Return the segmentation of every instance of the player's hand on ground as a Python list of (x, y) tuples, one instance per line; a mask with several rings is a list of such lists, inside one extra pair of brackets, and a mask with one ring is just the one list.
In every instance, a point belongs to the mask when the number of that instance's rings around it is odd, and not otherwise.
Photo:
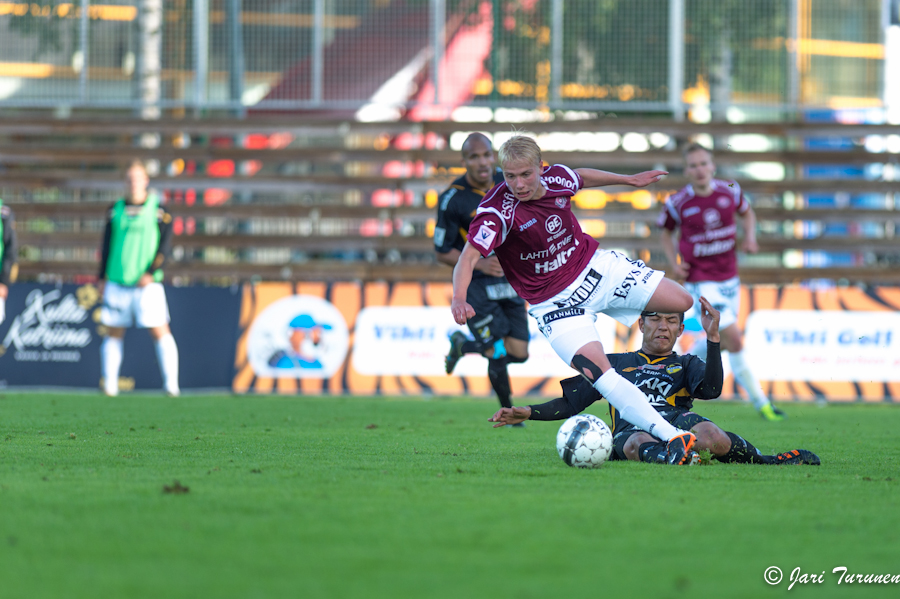
[(663, 176), (668, 175), (668, 171), (652, 170), (651, 171), (647, 171), (636, 174), (631, 177), (631, 185), (635, 187), (644, 187), (653, 183), (660, 181)]
[(494, 254), (488, 257), (479, 259), (475, 266), (475, 270), (479, 271), (490, 276), (499, 277), (504, 276), (503, 270), (498, 259)]
[(720, 342), (719, 329), (720, 313), (705, 297), (701, 296), (699, 301), (700, 305), (701, 324), (704, 330), (707, 334), (707, 340), (714, 342)]
[(498, 411), (488, 420), (495, 423), (493, 428), (498, 428), (507, 425), (517, 424), (525, 421), (530, 417), (531, 409), (527, 407), (513, 407), (511, 408), (502, 408)]
[(453, 299), (451, 303), (451, 309), (455, 322), (460, 325), (465, 325), (468, 319), (475, 316), (475, 312), (471, 305), (465, 301)]

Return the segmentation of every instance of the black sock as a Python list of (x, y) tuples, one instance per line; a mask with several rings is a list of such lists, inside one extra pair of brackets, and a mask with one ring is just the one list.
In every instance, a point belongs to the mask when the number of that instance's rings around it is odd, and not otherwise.
[(763, 454), (749, 442), (738, 435), (730, 432), (726, 432), (732, 443), (731, 447), (727, 453), (721, 456), (713, 455), (714, 458), (721, 462), (730, 463), (771, 464), (772, 457)]
[(481, 344), (473, 340), (467, 340), (462, 344), (461, 349), (461, 353), (465, 354), (470, 353), (481, 353)]
[(659, 442), (657, 441), (644, 443), (639, 446), (639, 460), (648, 463), (666, 463), (667, 451), (667, 444), (664, 442)]
[(504, 357), (499, 359), (488, 359), (488, 374), (490, 382), (494, 390), (497, 394), (502, 407), (512, 407), (510, 398), (511, 394), (511, 389), (507, 367), (507, 362)]

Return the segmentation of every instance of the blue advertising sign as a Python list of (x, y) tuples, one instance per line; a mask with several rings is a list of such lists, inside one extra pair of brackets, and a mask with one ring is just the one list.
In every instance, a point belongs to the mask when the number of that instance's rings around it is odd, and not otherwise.
[[(0, 326), (0, 387), (31, 387), (98, 388), (100, 379), (100, 346), (103, 327), (99, 323), (100, 296), (95, 285), (44, 285), (27, 283), (11, 285), (6, 305), (6, 318)], [(166, 292), (171, 318), (170, 326), (179, 349), (179, 381), (182, 389), (213, 388), (230, 388), (234, 375), (234, 360), (241, 298), (239, 288), (167, 287)], [(140, 329), (128, 329), (125, 336), (124, 355), (120, 376), (120, 388), (124, 391), (131, 389), (161, 389), (162, 385), (154, 344), (148, 332)]]

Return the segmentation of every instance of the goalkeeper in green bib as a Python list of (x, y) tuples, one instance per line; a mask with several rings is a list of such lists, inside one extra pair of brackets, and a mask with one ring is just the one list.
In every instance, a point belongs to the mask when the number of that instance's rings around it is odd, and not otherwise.
[(125, 329), (130, 327), (147, 328), (153, 337), (165, 391), (169, 396), (177, 396), (180, 392), (178, 381), (178, 349), (169, 327), (169, 313), (163, 284), (163, 267), (171, 248), (171, 216), (160, 204), (160, 198), (156, 193), (148, 192), (149, 176), (143, 163), (136, 161), (130, 164), (126, 177), (129, 192), (109, 209), (101, 254), (99, 277), (102, 294), (101, 323), (107, 327), (107, 336), (101, 344), (101, 362), (104, 393), (109, 396), (119, 395), (118, 380), (122, 361)]

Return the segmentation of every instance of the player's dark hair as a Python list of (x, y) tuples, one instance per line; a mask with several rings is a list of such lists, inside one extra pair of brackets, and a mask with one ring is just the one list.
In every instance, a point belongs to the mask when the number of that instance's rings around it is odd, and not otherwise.
[(704, 146), (696, 142), (692, 142), (683, 148), (682, 155), (685, 159), (686, 157), (694, 152), (699, 151), (703, 151), (707, 152), (711, 157), (712, 151)]
[[(643, 311), (641, 314), (641, 318), (645, 318), (650, 316), (654, 316), (660, 314), (659, 312), (649, 311)], [(679, 323), (683, 325), (685, 313), (683, 312), (672, 313), (674, 314), (678, 314), (680, 319)]]
[(461, 149), (461, 153), (464, 158), (471, 143), (477, 141), (481, 142), (486, 145), (488, 149), (492, 149), (492, 143), (490, 139), (485, 135), (479, 132), (475, 132), (470, 134), (463, 143)]

